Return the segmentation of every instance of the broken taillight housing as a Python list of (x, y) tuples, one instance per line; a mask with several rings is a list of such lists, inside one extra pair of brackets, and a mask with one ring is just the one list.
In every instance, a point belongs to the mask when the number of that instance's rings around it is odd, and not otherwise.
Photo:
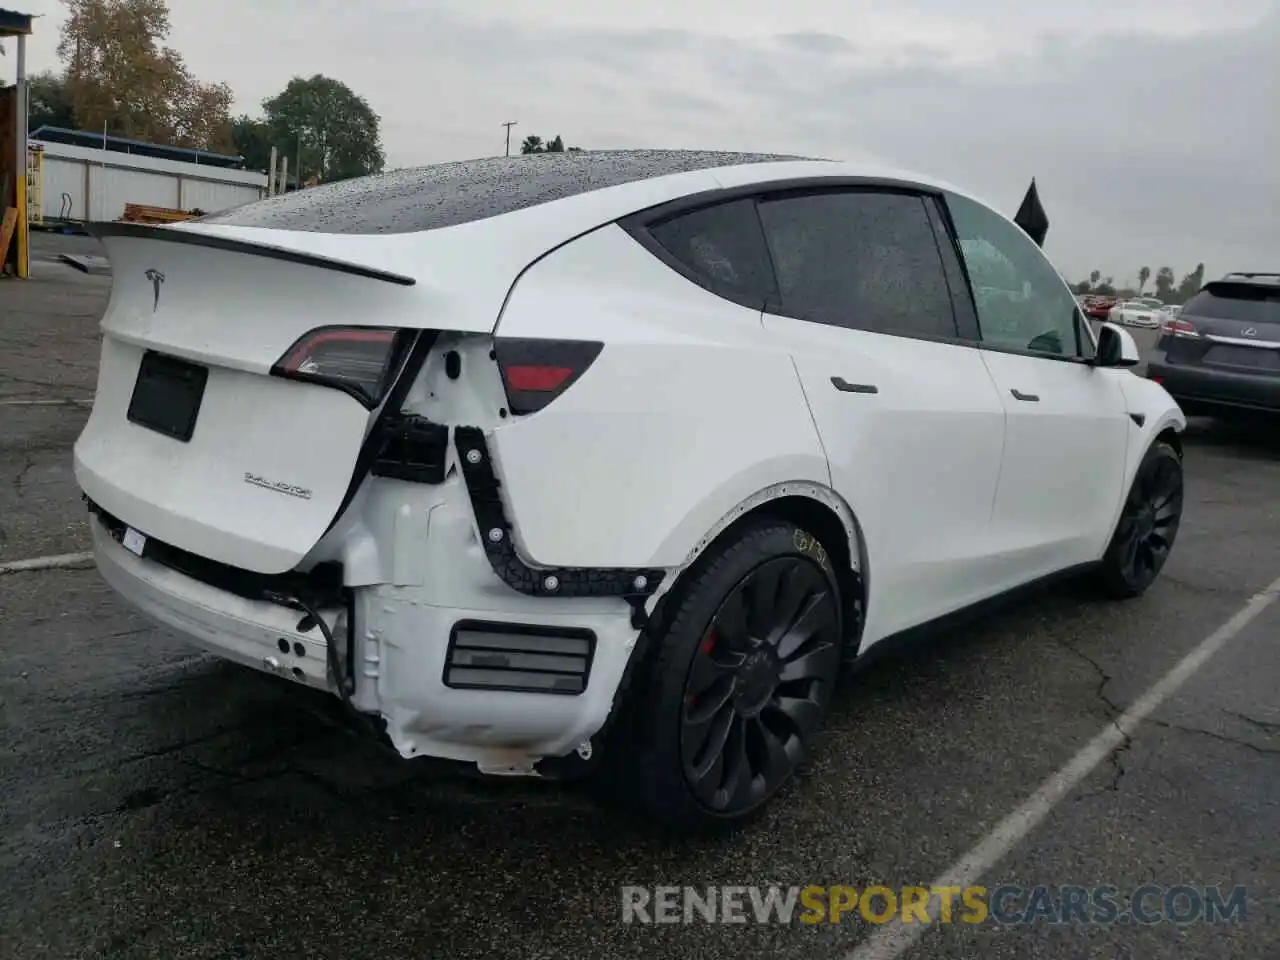
[(371, 410), (382, 402), (403, 363), (412, 339), (412, 332), (388, 328), (352, 327), (322, 327), (310, 331), (293, 344), (272, 368), (272, 375), (329, 386), (349, 393)]
[(603, 343), (591, 341), (509, 338), (495, 338), (495, 357), (501, 373), (510, 411), (516, 415), (532, 413), (542, 409), (571, 386), (594, 361), (603, 348)]
[(1163, 329), (1164, 333), (1178, 337), (1197, 338), (1200, 336), (1194, 325), (1187, 321), (1175, 318), (1165, 322)]

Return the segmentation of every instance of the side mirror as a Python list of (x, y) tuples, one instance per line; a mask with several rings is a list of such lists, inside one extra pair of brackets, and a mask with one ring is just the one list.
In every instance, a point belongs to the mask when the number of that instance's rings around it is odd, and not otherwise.
[(1099, 328), (1094, 365), (1100, 367), (1131, 367), (1140, 364), (1140, 354), (1137, 346), (1129, 331), (1109, 322), (1103, 322)]

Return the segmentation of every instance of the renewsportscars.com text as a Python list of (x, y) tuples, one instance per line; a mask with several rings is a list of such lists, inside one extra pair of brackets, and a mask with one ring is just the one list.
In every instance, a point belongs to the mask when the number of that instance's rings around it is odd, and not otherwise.
[(776, 886), (625, 886), (620, 889), (623, 923), (691, 924), (698, 923), (824, 924), (849, 921), (882, 924), (895, 920), (912, 923), (1023, 925), (1027, 924), (1148, 925), (1165, 922), (1180, 924), (1242, 922), (1247, 920), (1247, 893), (1244, 887), (1147, 885), (1127, 890), (1107, 885), (924, 887)]

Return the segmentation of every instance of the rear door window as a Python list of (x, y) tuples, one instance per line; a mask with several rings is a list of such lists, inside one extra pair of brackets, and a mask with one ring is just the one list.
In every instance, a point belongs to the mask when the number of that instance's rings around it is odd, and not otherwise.
[(760, 310), (774, 295), (774, 279), (753, 199), (741, 199), (683, 213), (647, 228), (652, 237), (670, 258), (669, 263), (694, 282), (717, 294), (740, 304)]
[(826, 192), (761, 199), (759, 211), (775, 269), (780, 297), (778, 313), (800, 319), (874, 332), (915, 337), (954, 339), (958, 335), (942, 259), (923, 199), (913, 194), (858, 190)]

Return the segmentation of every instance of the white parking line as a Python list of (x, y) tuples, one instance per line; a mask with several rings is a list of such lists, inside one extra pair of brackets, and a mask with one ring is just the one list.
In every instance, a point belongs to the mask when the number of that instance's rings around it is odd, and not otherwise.
[[(1190, 652), (1134, 704), (1076, 754), (1073, 759), (1047, 779), (1023, 804), (1013, 811), (981, 841), (933, 883), (933, 887), (966, 887), (976, 884), (984, 874), (1021, 842), (1069, 793), (1114, 752), (1137, 727), (1230, 640), (1280, 597), (1280, 578), (1248, 601), (1243, 608)], [(919, 941), (934, 924), (917, 923), (905, 924), (899, 918), (885, 924), (847, 955), (846, 960), (895, 960)], [(940, 911), (931, 911), (931, 916), (937, 917)]]
[(93, 553), (84, 552), (59, 555), (52, 555), (0, 563), (0, 575), (49, 569), (67, 569), (87, 567), (93, 564)]

